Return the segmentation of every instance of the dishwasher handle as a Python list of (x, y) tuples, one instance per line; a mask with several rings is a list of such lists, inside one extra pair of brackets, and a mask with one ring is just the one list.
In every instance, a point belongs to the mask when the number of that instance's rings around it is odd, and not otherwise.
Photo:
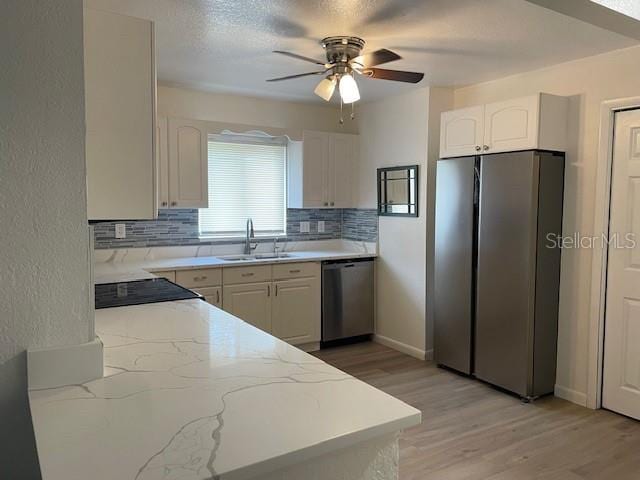
[(332, 270), (336, 269), (345, 268), (364, 267), (373, 262), (373, 258), (365, 258), (361, 259), (340, 260), (330, 261), (326, 261), (322, 263), (323, 270)]

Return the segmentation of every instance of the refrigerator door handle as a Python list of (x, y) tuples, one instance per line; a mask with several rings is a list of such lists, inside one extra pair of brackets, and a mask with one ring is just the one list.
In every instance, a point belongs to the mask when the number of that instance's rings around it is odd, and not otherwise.
[(479, 165), (477, 162), (474, 166), (474, 190), (473, 199), (474, 205), (478, 205), (479, 203), (480, 189), (480, 174)]

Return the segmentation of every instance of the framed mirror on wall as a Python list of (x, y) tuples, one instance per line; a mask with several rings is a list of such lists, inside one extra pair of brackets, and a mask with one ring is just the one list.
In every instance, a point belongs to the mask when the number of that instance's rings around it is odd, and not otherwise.
[(409, 166), (387, 167), (377, 169), (378, 216), (401, 216), (418, 217), (418, 187), (419, 183), (418, 176), (419, 169), (418, 165), (413, 165)]

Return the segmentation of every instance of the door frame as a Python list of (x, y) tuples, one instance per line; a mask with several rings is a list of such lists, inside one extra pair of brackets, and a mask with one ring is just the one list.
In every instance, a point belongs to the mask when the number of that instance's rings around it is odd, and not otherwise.
[[(603, 242), (593, 242), (597, 246), (593, 248), (592, 257), (588, 363), (587, 408), (598, 409), (602, 407), (602, 396), (604, 349), (604, 338), (606, 306), (606, 290), (608, 259), (608, 249)], [(613, 156), (613, 148), (615, 125), (615, 114), (620, 111), (640, 108), (640, 96), (606, 101), (601, 103), (598, 159), (596, 177), (596, 191), (593, 235), (607, 237), (609, 233)]]

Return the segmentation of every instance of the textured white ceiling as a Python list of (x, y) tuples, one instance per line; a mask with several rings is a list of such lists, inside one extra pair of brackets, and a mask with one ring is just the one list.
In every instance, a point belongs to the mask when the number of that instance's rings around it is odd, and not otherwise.
[[(153, 20), (156, 24), (158, 69), (158, 78), (163, 83), (216, 91), (321, 102), (312, 92), (320, 76), (266, 84), (267, 78), (314, 71), (315, 65), (271, 53), (274, 49), (287, 50), (323, 60), (323, 51), (318, 42), (321, 38), (331, 35), (357, 35), (367, 40), (367, 49), (389, 48), (404, 56), (402, 60), (388, 64), (383, 67), (425, 72), (425, 78), (420, 85), (461, 85), (480, 82), (633, 45), (636, 41), (520, 0), (190, 0), (84, 0), (88, 6)], [(364, 101), (400, 93), (417, 86), (385, 81), (360, 78), (359, 83)]]

